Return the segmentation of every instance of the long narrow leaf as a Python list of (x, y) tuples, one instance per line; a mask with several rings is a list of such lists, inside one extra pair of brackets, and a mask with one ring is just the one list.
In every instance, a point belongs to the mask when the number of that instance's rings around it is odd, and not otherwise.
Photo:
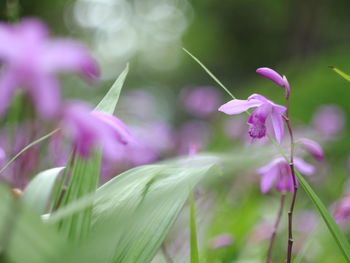
[(329, 66), (329, 68), (330, 68), (345, 79), (345, 80), (350, 81), (350, 75), (348, 75), (348, 74), (333, 66)]
[(190, 255), (191, 263), (199, 263), (199, 257), (197, 239), (197, 234), (196, 217), (195, 206), (194, 195), (192, 191), (191, 192), (189, 196), (190, 218)]
[(324, 221), (333, 237), (344, 256), (348, 263), (349, 261), (350, 263), (350, 246), (348, 241), (344, 234), (341, 231), (336, 223), (323, 203), (311, 187), (303, 177), (301, 174), (296, 171), (296, 174), (300, 183), (307, 194), (319, 212)]

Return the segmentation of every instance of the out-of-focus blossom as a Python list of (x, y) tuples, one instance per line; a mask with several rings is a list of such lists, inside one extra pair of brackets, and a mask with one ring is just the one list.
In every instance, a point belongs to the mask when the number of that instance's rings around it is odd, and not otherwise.
[(316, 142), (312, 140), (305, 138), (303, 138), (298, 140), (298, 141), (313, 157), (317, 160), (322, 161), (324, 158), (324, 153), (321, 146)]
[[(285, 159), (281, 158), (277, 158), (272, 161), (266, 165), (258, 169), (256, 172), (262, 176), (260, 186), (262, 193), (267, 193), (271, 188), (274, 183), (275, 187), (278, 191), (283, 192), (293, 191), (293, 182), (291, 169), (288, 163)], [(299, 158), (294, 158), (294, 163), (295, 169), (302, 173), (302, 174), (309, 175), (313, 174), (315, 172), (315, 168), (310, 164), (306, 163), (303, 159)]]
[(50, 118), (58, 115), (61, 104), (59, 85), (56, 74), (62, 72), (73, 72), (80, 73), (88, 79), (92, 80), (96, 78), (98, 74), (98, 68), (95, 62), (84, 48), (79, 44), (71, 40), (63, 39), (50, 39), (48, 30), (43, 23), (38, 20), (32, 19), (26, 19), (17, 24), (0, 24), (0, 60), (2, 63), (2, 69), (0, 73), (0, 114), (3, 114), (9, 106), (12, 97), (17, 89), (22, 89), (33, 99), (35, 107), (40, 115), (45, 118)]
[(221, 100), (220, 92), (216, 88), (212, 87), (199, 87), (192, 89), (184, 89), (181, 95), (183, 102), (187, 111), (195, 116), (200, 117), (205, 117), (209, 116), (214, 113), (219, 106), (220, 106)]
[(231, 234), (227, 233), (216, 236), (212, 239), (210, 243), (210, 247), (213, 249), (217, 249), (230, 246), (233, 244), (233, 238)]
[[(120, 111), (127, 119), (132, 118), (137, 120), (148, 121), (155, 121), (160, 119), (162, 113), (159, 109), (159, 104), (156, 99), (151, 93), (144, 90), (140, 90), (136, 89), (126, 93), (125, 95), (121, 97), (120, 101), (118, 104)], [(130, 105), (137, 105), (137, 107), (130, 107)]]
[(256, 109), (251, 113), (247, 123), (250, 127), (249, 130), (249, 134), (252, 140), (262, 138), (266, 136), (267, 125), (271, 125), (274, 131), (275, 136), (278, 143), (281, 143), (284, 135), (284, 130), (283, 115), (287, 109), (284, 106), (278, 105), (267, 99), (263, 96), (258, 94), (253, 94), (246, 100), (241, 100), (235, 99), (228, 102), (220, 107), (219, 110), (227, 114), (232, 115), (238, 114), (246, 111), (251, 108), (255, 107)]
[(73, 142), (74, 147), (79, 154), (84, 157), (88, 156), (94, 147), (101, 147), (106, 158), (114, 159), (119, 157), (119, 152), (118, 152), (120, 144), (125, 144), (129, 141), (131, 137), (129, 132), (124, 124), (114, 116), (103, 113), (92, 112), (90, 108), (82, 104), (76, 103), (72, 103), (66, 106), (62, 120), (62, 130)]
[(283, 88), (285, 88), (286, 94), (286, 98), (288, 98), (290, 94), (290, 87), (289, 83), (287, 79), (284, 75), (282, 76), (278, 73), (272, 69), (265, 67), (261, 67), (263, 68), (259, 68), (255, 71), (259, 74), (269, 79), (275, 83), (279, 86)]
[(318, 223), (318, 217), (311, 211), (302, 211), (298, 213), (296, 220), (296, 230), (302, 233), (309, 233), (311, 232), (317, 227)]
[(249, 237), (249, 241), (253, 243), (258, 243), (260, 242), (268, 239), (271, 238), (271, 234), (272, 234), (274, 229), (273, 224), (270, 223), (272, 222), (261, 222), (254, 227)]
[(177, 134), (177, 138), (178, 152), (180, 154), (188, 154), (188, 150), (191, 145), (195, 144), (198, 149), (205, 149), (208, 143), (210, 136), (210, 128), (207, 122), (196, 120), (191, 120), (193, 121), (188, 121), (184, 123), (180, 129)]
[(320, 107), (319, 107), (315, 114), (313, 118), (313, 124), (314, 128), (324, 136), (328, 138), (332, 138), (338, 134), (340, 132), (341, 132), (344, 127), (345, 123), (345, 115), (343, 111), (339, 106), (335, 105), (324, 105)]
[(339, 224), (343, 224), (347, 222), (350, 218), (350, 195), (347, 195), (339, 201), (336, 205), (334, 213), (334, 217), (335, 221)]

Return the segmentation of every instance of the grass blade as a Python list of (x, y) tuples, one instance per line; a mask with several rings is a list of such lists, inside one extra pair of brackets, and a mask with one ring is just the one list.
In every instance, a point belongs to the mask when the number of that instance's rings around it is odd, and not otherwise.
[(114, 112), (119, 99), (120, 93), (125, 81), (127, 75), (129, 71), (129, 64), (127, 64), (127, 65), (123, 71), (116, 80), (110, 89), (105, 96), (101, 101), (96, 107), (95, 110), (111, 114), (115, 113)]
[(184, 51), (203, 68), (212, 79), (220, 86), (234, 99), (236, 99), (236, 98), (228, 89), (211, 71), (196, 57), (186, 49), (184, 47), (183, 49)]
[(341, 231), (336, 223), (330, 214), (328, 210), (320, 199), (300, 173), (299, 174), (296, 170), (296, 174), (300, 183), (304, 190), (306, 192), (310, 199), (316, 207), (321, 216), (322, 217), (330, 232), (348, 263), (349, 261), (350, 263), (350, 246), (348, 241), (346, 237)]
[(350, 75), (349, 75), (346, 73), (333, 66), (329, 66), (329, 68), (330, 68), (345, 79), (345, 80), (350, 81)]
[(189, 195), (190, 218), (190, 262), (193, 263), (199, 263), (199, 257), (197, 240), (197, 236), (196, 217), (195, 206), (194, 195), (192, 191), (191, 191)]

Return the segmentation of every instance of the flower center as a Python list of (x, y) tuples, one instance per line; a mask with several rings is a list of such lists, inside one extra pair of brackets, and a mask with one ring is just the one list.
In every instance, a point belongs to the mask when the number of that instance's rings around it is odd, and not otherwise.
[(259, 138), (259, 139), (265, 136), (266, 134), (266, 127), (264, 122), (260, 121), (256, 118), (256, 122), (255, 120), (254, 124), (249, 124), (250, 126), (248, 132), (251, 137), (255, 139), (255, 138)]

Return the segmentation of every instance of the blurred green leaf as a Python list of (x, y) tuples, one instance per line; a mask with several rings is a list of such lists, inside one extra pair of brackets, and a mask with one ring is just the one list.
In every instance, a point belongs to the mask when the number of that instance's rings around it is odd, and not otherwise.
[(61, 257), (62, 251), (66, 245), (62, 239), (57, 234), (54, 230), (43, 224), (38, 215), (34, 214), (33, 211), (28, 209), (21, 201), (21, 199), (15, 199), (9, 190), (2, 185), (1, 184), (0, 189), (0, 262), (23, 263), (36, 263), (59, 262), (55, 260)]
[(348, 81), (350, 81), (350, 75), (349, 75), (346, 73), (333, 66), (329, 66), (329, 68), (330, 68), (338, 74)]
[(145, 263), (150, 262), (156, 253), (188, 198), (188, 191), (194, 187), (205, 175), (209, 174), (210, 169), (219, 159), (207, 156), (198, 158), (174, 160), (156, 165), (150, 165), (138, 167), (125, 172), (100, 187), (97, 192), (93, 212), (93, 224), (91, 232), (87, 239), (78, 245), (73, 247), (65, 262), (119, 262), (128, 263), (139, 262)]
[(328, 210), (320, 199), (300, 173), (296, 171), (296, 174), (298, 178), (301, 185), (313, 203), (316, 207), (328, 228), (333, 237), (344, 256), (348, 263), (349, 261), (350, 263), (350, 246), (348, 241), (346, 237), (341, 231), (336, 223), (330, 214)]
[(190, 224), (190, 255), (191, 263), (199, 263), (199, 257), (197, 239), (197, 232), (196, 219), (195, 204), (194, 195), (192, 191), (191, 191), (189, 195)]
[(124, 83), (129, 70), (129, 64), (127, 64), (127, 65), (123, 71), (119, 76), (105, 96), (101, 101), (96, 107), (95, 110), (97, 111), (104, 112), (109, 114), (113, 114), (114, 112), (119, 99), (120, 93)]
[[(66, 206), (75, 201), (85, 196), (95, 192), (100, 176), (100, 168), (102, 156), (102, 152), (98, 151), (87, 159), (83, 159), (77, 155), (71, 158), (73, 159), (72, 166), (67, 169), (69, 171), (68, 176), (70, 178), (66, 192), (64, 195), (60, 206)], [(59, 224), (59, 230), (65, 234), (71, 240), (79, 241), (89, 233), (91, 224), (92, 206), (86, 208), (82, 211), (62, 220)], [(128, 72), (129, 66), (127, 65), (105, 96), (94, 110), (105, 112), (109, 114), (113, 114), (119, 98), (121, 90)]]
[(45, 212), (45, 210), (48, 206), (49, 200), (57, 178), (61, 172), (65, 167), (57, 167), (59, 168), (54, 168), (41, 172), (32, 179), (24, 191), (22, 199), (28, 206), (34, 209), (41, 214)]

